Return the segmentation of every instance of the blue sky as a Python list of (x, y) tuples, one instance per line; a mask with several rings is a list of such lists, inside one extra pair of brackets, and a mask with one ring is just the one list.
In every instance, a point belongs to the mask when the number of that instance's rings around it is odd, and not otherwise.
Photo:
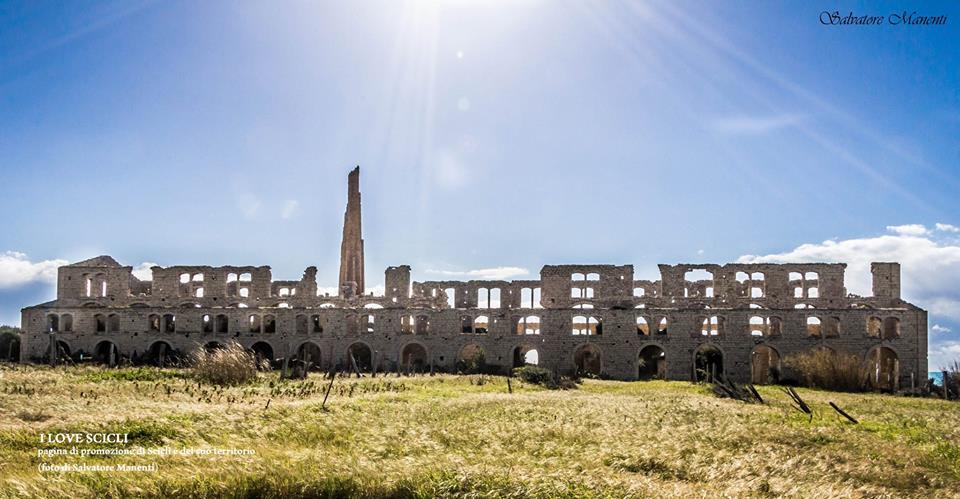
[[(414, 2), (5, 2), (0, 8), (0, 161), (5, 189), (0, 201), (0, 323), (19, 323), (19, 308), (53, 297), (50, 275), (57, 262), (109, 253), (125, 264), (270, 264), (276, 278), (295, 279), (307, 265), (317, 265), (321, 285), (335, 285), (347, 171), (361, 164), (368, 282), (379, 283), (387, 265), (411, 264), (416, 279), (489, 274), (526, 277), (503, 266), (537, 272), (544, 263), (633, 263), (639, 278), (656, 278), (656, 263), (792, 258), (851, 259), (850, 291), (865, 285), (857, 263), (868, 258), (903, 260), (906, 296), (931, 310), (932, 365), (960, 356), (960, 293), (945, 276), (959, 278), (960, 174), (960, 4), (953, 2), (580, 2), (451, 0)], [(946, 26), (823, 26), (820, 11), (882, 15), (905, 11), (949, 16)]]

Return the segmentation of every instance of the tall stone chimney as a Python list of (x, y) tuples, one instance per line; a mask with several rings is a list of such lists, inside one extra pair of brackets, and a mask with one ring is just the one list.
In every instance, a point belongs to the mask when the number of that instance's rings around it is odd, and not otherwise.
[(364, 294), (364, 253), (361, 226), (361, 200), (359, 186), (359, 165), (348, 174), (348, 196), (343, 229), (341, 252), (341, 262), (339, 282), (340, 295), (346, 298)]

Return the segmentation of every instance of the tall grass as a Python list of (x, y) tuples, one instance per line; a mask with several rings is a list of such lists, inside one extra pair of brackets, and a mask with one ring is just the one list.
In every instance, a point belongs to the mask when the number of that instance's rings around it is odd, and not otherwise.
[(787, 367), (793, 369), (798, 376), (801, 383), (805, 386), (831, 390), (854, 392), (866, 389), (870, 371), (860, 358), (853, 354), (840, 353), (825, 349), (817, 349), (807, 352), (790, 356), (784, 359)]
[(211, 350), (201, 347), (197, 348), (190, 356), (190, 361), (193, 376), (197, 379), (209, 383), (219, 385), (236, 385), (248, 383), (257, 377), (257, 364), (255, 355), (247, 351), (239, 344), (233, 341), (224, 347)]

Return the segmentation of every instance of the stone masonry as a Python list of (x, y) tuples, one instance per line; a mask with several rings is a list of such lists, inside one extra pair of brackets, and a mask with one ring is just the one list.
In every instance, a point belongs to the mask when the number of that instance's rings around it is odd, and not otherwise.
[(736, 381), (771, 382), (783, 374), (782, 358), (820, 347), (857, 355), (871, 364), (873, 381), (882, 388), (894, 389), (927, 379), (927, 312), (900, 298), (900, 268), (898, 263), (872, 263), (873, 297), (849, 295), (844, 286), (845, 264), (661, 264), (659, 281), (635, 280), (632, 265), (546, 265), (537, 280), (411, 282), (409, 265), (386, 268), (384, 296), (365, 295), (358, 167), (349, 174), (338, 297), (318, 293), (315, 267), (308, 267), (299, 280), (274, 281), (269, 266), (192, 266), (152, 267), (152, 281), (142, 281), (108, 255), (59, 268), (56, 300), (22, 309), (21, 361), (74, 361), (167, 363), (198, 347), (214, 348), (233, 340), (266, 359), (293, 358), (310, 361), (319, 369), (352, 367), (351, 356), (362, 370), (452, 371), (479, 368), (502, 372), (529, 362), (562, 373), (581, 372), (623, 380), (658, 378), (689, 380), (722, 375)]

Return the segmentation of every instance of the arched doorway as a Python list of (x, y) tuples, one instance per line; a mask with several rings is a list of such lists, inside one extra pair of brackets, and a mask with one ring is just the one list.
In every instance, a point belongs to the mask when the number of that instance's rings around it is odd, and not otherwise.
[(164, 341), (156, 341), (149, 347), (145, 361), (151, 365), (162, 367), (177, 363), (177, 354), (169, 344)]
[(666, 379), (666, 358), (664, 350), (660, 346), (654, 345), (647, 345), (639, 352), (638, 371), (638, 380), (662, 379)]
[(470, 343), (462, 348), (459, 353), (457, 359), (456, 370), (462, 373), (479, 373), (484, 371), (486, 366), (486, 357), (485, 352), (482, 347), (474, 343)]
[(574, 355), (574, 362), (577, 375), (590, 375), (599, 376), (602, 372), (602, 354), (599, 348), (593, 344), (584, 344), (576, 349)]
[(94, 362), (108, 365), (112, 367), (118, 363), (119, 359), (118, 349), (114, 343), (110, 341), (104, 340), (96, 344), (94, 351)]
[(516, 347), (513, 352), (513, 367), (515, 368), (527, 365), (539, 365), (539, 354), (538, 350), (528, 345), (522, 345)]
[(755, 384), (767, 384), (779, 382), (781, 369), (781, 358), (777, 350), (770, 346), (761, 344), (756, 347), (751, 354), (751, 382)]
[(373, 357), (371, 349), (368, 345), (362, 342), (356, 342), (351, 344), (347, 351), (347, 368), (352, 370), (351, 355), (356, 363), (357, 367), (360, 371), (367, 372), (372, 371), (373, 363)]
[(422, 372), (429, 368), (426, 348), (418, 343), (410, 343), (403, 347), (401, 354), (401, 368), (405, 371)]
[(254, 354), (258, 368), (262, 368), (266, 362), (272, 368), (275, 362), (274, 349), (268, 342), (263, 341), (259, 341), (250, 346), (250, 351)]
[(215, 341), (210, 341), (204, 345), (204, 349), (210, 354), (216, 350), (226, 348), (222, 343)]
[(885, 391), (892, 391), (898, 389), (899, 367), (899, 362), (898, 357), (895, 351), (888, 347), (876, 347), (868, 352), (866, 359), (868, 368), (869, 382), (877, 389)]
[(312, 342), (303, 342), (298, 348), (296, 354), (296, 359), (304, 362), (309, 365), (309, 370), (313, 370), (316, 371), (321, 370), (322, 352), (318, 345)]
[(19, 336), (13, 333), (5, 333), (0, 336), (0, 359), (18, 363), (20, 356), (20, 340)]
[(706, 344), (698, 348), (694, 357), (695, 380), (698, 382), (722, 379), (724, 370), (723, 367), (723, 354), (715, 345)]

